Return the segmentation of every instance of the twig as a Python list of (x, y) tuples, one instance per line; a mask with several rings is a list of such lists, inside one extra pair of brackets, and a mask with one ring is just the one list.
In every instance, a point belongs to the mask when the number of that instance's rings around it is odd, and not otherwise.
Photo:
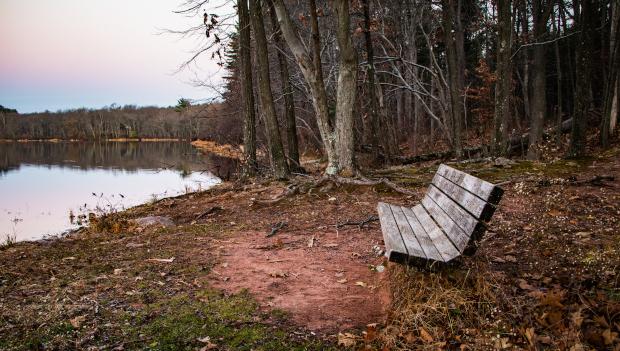
[(195, 219), (196, 220), (198, 220), (214, 212), (222, 210), (222, 207), (218, 206), (214, 206), (212, 207), (206, 211), (198, 215)]
[(341, 228), (348, 225), (356, 225), (361, 229), (366, 225), (372, 222), (378, 221), (380, 219), (376, 216), (372, 215), (367, 218), (367, 219), (360, 221), (357, 222), (349, 220), (347, 222), (341, 223), (336, 225), (336, 228)]
[(283, 221), (275, 224), (272, 228), (270, 233), (266, 235), (266, 237), (270, 237), (275, 235), (279, 230), (287, 226), (288, 224), (288, 223)]

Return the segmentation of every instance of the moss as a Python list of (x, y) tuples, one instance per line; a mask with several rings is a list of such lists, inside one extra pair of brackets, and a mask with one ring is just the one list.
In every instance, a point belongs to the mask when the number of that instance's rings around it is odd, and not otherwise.
[[(140, 340), (136, 345), (147, 345), (150, 350), (185, 350), (194, 349), (205, 345), (198, 339), (209, 337), (212, 342), (226, 349), (245, 350), (286, 350), (297, 349), (301, 350), (326, 349), (327, 345), (318, 342), (290, 340), (288, 333), (281, 330), (274, 331), (271, 326), (264, 323), (264, 319), (271, 317), (271, 313), (263, 316), (258, 311), (258, 305), (246, 290), (234, 295), (226, 296), (214, 290), (204, 290), (192, 296), (188, 294), (178, 295), (166, 301), (161, 301), (149, 305), (144, 310), (136, 314), (127, 314), (124, 333), (127, 339)], [(272, 317), (281, 319), (285, 315), (277, 310)]]

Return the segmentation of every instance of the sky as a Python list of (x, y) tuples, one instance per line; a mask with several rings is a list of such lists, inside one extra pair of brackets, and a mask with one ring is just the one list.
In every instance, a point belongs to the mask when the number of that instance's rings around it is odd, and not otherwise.
[[(184, 29), (202, 22), (201, 16), (191, 18), (173, 13), (185, 0), (0, 0), (0, 105), (16, 109), (22, 113), (85, 107), (98, 108), (113, 104), (124, 105), (128, 104), (165, 106), (174, 105), (179, 98), (204, 99), (215, 97), (215, 93), (207, 89), (195, 87), (190, 83), (197, 78), (219, 83), (224, 72), (206, 54), (192, 69), (175, 73), (180, 64), (187, 60), (200, 45), (202, 38), (180, 38), (170, 34), (161, 34), (162, 29)], [(217, 12), (228, 10), (220, 8)]]

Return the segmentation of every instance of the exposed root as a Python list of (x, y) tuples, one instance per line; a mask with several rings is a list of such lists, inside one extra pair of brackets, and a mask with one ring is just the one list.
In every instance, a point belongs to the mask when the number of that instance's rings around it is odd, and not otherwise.
[(196, 220), (198, 220), (212, 213), (222, 210), (222, 207), (218, 206), (214, 206), (212, 207), (198, 215), (195, 219)]
[(415, 195), (415, 193), (398, 185), (391, 181), (385, 178), (374, 180), (364, 178), (360, 179), (350, 178), (339, 176), (325, 176), (313, 181), (308, 182), (306, 181), (297, 182), (289, 184), (284, 193), (270, 199), (252, 199), (253, 204), (270, 205), (276, 204), (284, 199), (297, 194), (306, 194), (310, 192), (314, 189), (321, 188), (329, 184), (333, 184), (335, 186), (350, 185), (359, 186), (373, 186), (382, 185), (396, 192), (407, 195)]

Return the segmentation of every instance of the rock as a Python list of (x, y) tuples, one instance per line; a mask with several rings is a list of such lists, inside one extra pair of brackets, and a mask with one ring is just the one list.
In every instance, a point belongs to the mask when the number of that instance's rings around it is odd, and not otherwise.
[(515, 164), (515, 162), (507, 158), (503, 157), (497, 157), (493, 162), (494, 166), (499, 167), (504, 167), (506, 166)]
[(132, 220), (136, 225), (142, 227), (153, 226), (157, 226), (166, 227), (175, 226), (175, 224), (169, 217), (157, 216), (146, 216), (148, 217), (143, 217)]

